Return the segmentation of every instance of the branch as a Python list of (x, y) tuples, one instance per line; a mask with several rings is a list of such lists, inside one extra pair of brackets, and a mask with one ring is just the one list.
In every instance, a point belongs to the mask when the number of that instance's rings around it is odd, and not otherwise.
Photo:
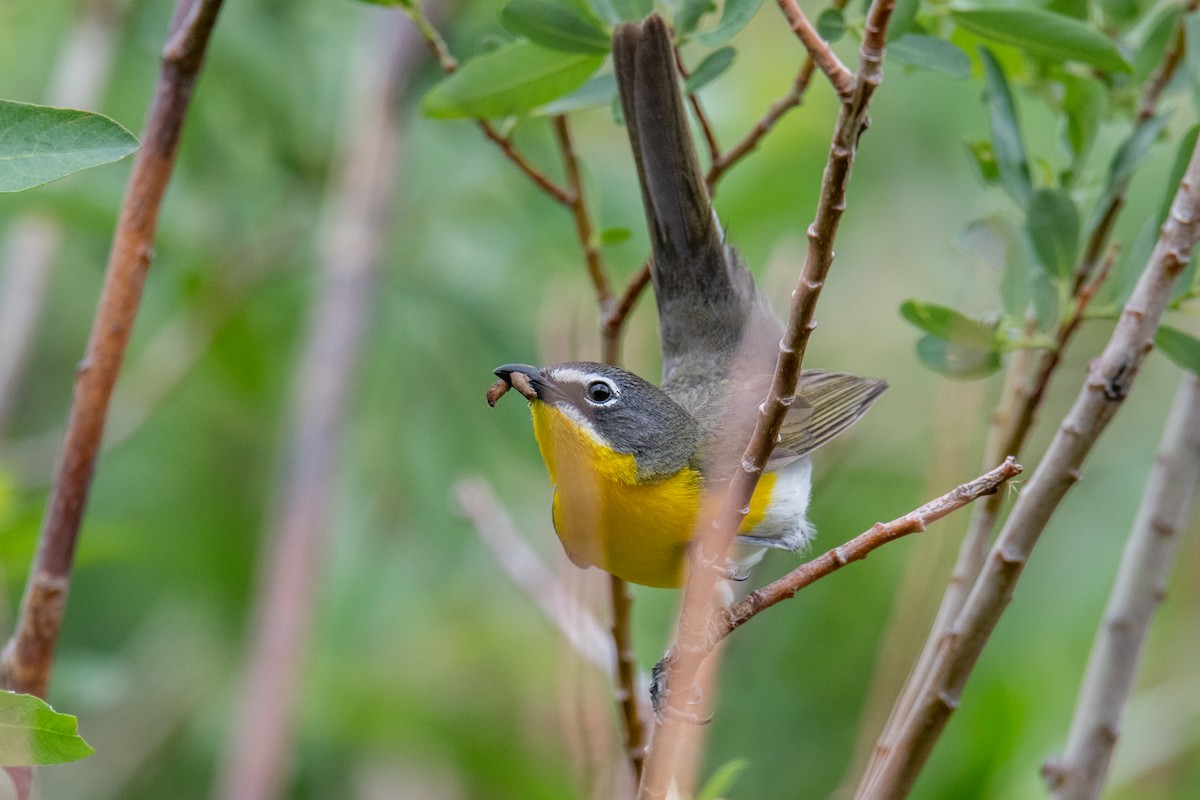
[(878, 547), (907, 535), (925, 531), (927, 526), (983, 496), (996, 494), (999, 486), (1022, 472), (1022, 467), (1010, 456), (996, 468), (903, 516), (887, 523), (880, 523), (846, 543), (796, 568), (772, 583), (751, 593), (740, 602), (726, 610), (711, 640), (714, 645), (761, 612), (782, 601), (791, 598), (801, 589), (851, 563), (864, 559)]
[(602, 313), (611, 300), (611, 290), (595, 238), (593, 224), (585, 200), (578, 160), (565, 115), (555, 115), (552, 120), (557, 143), (562, 157), (569, 190), (566, 196), (566, 204), (571, 212), (587, 270), (593, 286), (598, 304)]
[(939, 653), (912, 712), (905, 719), (894, 741), (880, 743), (881, 756), (879, 772), (865, 776), (856, 798), (899, 798), (907, 795), (955, 706), (969, 675), (1007, 604), (1030, 554), (1060, 502), (1078, 478), (1083, 461), (1127, 395), (1152, 344), (1154, 331), (1168, 302), (1173, 285), (1191, 257), (1192, 248), (1200, 234), (1200, 146), (1193, 154), (1155, 249), (1132, 294), (1104, 351), (1090, 366), (1088, 377), (1045, 455), (1013, 509), (962, 612), (939, 642)]
[(1158, 460), (1147, 481), (1134, 527), (1119, 561), (1119, 571), (1108, 602), (1103, 623), (1096, 636), (1073, 719), (1064, 756), (1042, 768), (1053, 797), (1059, 800), (1082, 800), (1100, 797), (1119, 732), (1121, 720), (1132, 691), (1145, 639), (1154, 613), (1162, 600), (1200, 480), (1200, 379), (1194, 374), (1183, 375), (1160, 441)]
[(76, 543), (113, 388), (124, 354), (150, 263), (159, 207), (173, 166), (183, 120), (221, 0), (180, 0), (172, 21), (154, 97), (117, 224), (99, 304), (85, 356), (77, 370), (66, 435), (17, 626), (0, 659), (0, 672), (5, 688), (41, 696), (45, 694), (63, 616)]
[(837, 57), (809, 21), (795, 0), (776, 0), (792, 30), (798, 37), (807, 51), (812, 61), (829, 79), (835, 91), (843, 103), (850, 103), (855, 92), (856, 78)]
[(561, 205), (571, 207), (574, 201), (570, 192), (555, 183), (527, 159), (516, 147), (511, 138), (501, 135), (488, 120), (481, 119), (475, 120), (486, 137), (497, 145), (503, 154), (523, 172), (535, 185)]
[(881, 83), (884, 34), (895, 0), (875, 0), (870, 8), (852, 95), (840, 109), (823, 178), (815, 220), (809, 227), (809, 246), (792, 305), (767, 398), (759, 407), (754, 432), (723, 499), (712, 495), (703, 502), (697, 534), (690, 549), (690, 563), (674, 647), (675, 657), (668, 660), (663, 677), (665, 712), (655, 723), (639, 796), (644, 799), (664, 797), (673, 783), (686, 793), (695, 761), (694, 737), (687, 732), (688, 720), (696, 717), (694, 705), (689, 700), (707, 650), (708, 629), (713, 611), (711, 604), (720, 574), (711, 566), (722, 564), (749, 505), (751, 497), (778, 435), (784, 417), (793, 403), (803, 355), (814, 324), (815, 305), (833, 259), (832, 245), (845, 205), (846, 189), (859, 138), (866, 125), (866, 111), (875, 88)]
[(630, 279), (621, 296), (615, 303), (610, 303), (607, 310), (602, 309), (601, 327), (603, 360), (607, 363), (616, 364), (619, 360), (620, 335), (627, 319), (640, 296), (650, 282), (650, 263), (648, 259)]

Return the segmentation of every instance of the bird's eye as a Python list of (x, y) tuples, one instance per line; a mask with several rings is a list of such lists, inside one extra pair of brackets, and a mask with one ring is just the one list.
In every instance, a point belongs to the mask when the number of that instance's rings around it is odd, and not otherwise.
[(606, 404), (615, 398), (615, 392), (612, 386), (608, 382), (597, 380), (590, 382), (586, 388), (586, 396), (589, 402), (599, 405)]

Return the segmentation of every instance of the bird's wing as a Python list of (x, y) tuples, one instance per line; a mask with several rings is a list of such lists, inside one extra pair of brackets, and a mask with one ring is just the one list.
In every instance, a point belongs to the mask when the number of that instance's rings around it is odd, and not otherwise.
[(844, 373), (827, 372), (820, 370), (805, 370), (800, 377), (797, 402), (784, 421), (779, 445), (776, 450), (782, 457), (806, 455), (832, 439), (856, 422), (884, 391), (888, 387), (884, 380), (866, 378)]

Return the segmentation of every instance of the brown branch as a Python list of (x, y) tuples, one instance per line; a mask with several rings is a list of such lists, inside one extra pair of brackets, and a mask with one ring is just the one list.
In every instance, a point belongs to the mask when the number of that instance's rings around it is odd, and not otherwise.
[(905, 515), (887, 523), (880, 523), (846, 543), (794, 569), (773, 583), (752, 592), (740, 602), (726, 610), (713, 635), (713, 645), (761, 612), (782, 601), (793, 597), (799, 590), (849, 564), (867, 557), (872, 551), (886, 543), (913, 533), (923, 532), (927, 526), (983, 496), (995, 494), (1001, 484), (1021, 473), (1022, 468), (1011, 456), (998, 467)]
[(840, 110), (823, 176), (816, 216), (808, 231), (809, 243), (767, 397), (760, 405), (752, 437), (724, 497), (709, 496), (700, 513), (701, 524), (690, 551), (690, 563), (674, 647), (674, 657), (667, 661), (664, 677), (664, 713), (655, 723), (639, 796), (643, 799), (665, 797), (670, 786), (693, 772), (696, 755), (694, 738), (685, 727), (698, 715), (690, 699), (705, 656), (714, 594), (720, 575), (713, 565), (722, 565), (777, 438), (783, 419), (793, 402), (805, 348), (814, 325), (815, 305), (833, 259), (832, 244), (845, 206), (846, 189), (859, 138), (865, 128), (867, 106), (882, 77), (884, 35), (895, 0), (874, 0), (870, 9), (853, 93)]
[(650, 282), (650, 263), (647, 259), (636, 273), (632, 275), (621, 296), (616, 302), (609, 302), (607, 310), (602, 309), (601, 325), (602, 347), (602, 359), (607, 363), (615, 364), (619, 363), (620, 337), (627, 319), (640, 296)]
[(566, 203), (572, 214), (578, 240), (582, 249), (585, 265), (596, 295), (597, 302), (602, 312), (611, 301), (611, 291), (595, 237), (594, 228), (586, 203), (578, 159), (565, 115), (555, 115), (552, 120), (557, 144), (560, 152), (569, 189), (566, 198)]
[(614, 575), (609, 575), (611, 603), (613, 613), (611, 631), (613, 645), (615, 646), (618, 683), (617, 698), (623, 729), (625, 754), (633, 770), (635, 782), (640, 781), (646, 757), (646, 733), (638, 696), (637, 666), (632, 637), (632, 600), (626, 581)]
[(359, 78), (354, 105), (345, 116), (348, 134), (337, 173), (335, 191), (321, 223), (320, 284), (313, 296), (307, 342), (293, 380), (289, 448), (285, 474), (267, 517), (264, 556), (260, 562), (243, 684), (218, 781), (218, 796), (225, 798), (274, 798), (282, 795), (294, 745), (296, 711), (312, 635), (312, 624), (331, 527), (330, 517), (345, 418), (368, 321), (391, 200), (399, 140), (400, 99), (421, 53), (411, 28), (392, 17), (393, 24), (378, 26), (371, 70), (361, 67), (350, 74)]
[(1200, 481), (1200, 379), (1194, 374), (1184, 373), (1160, 440), (1158, 460), (1146, 483), (1136, 520), (1120, 559), (1120, 567), (1107, 604), (1102, 624), (1096, 635), (1063, 758), (1047, 763), (1042, 770), (1055, 800), (1083, 800), (1099, 797), (1104, 785), (1153, 614), (1166, 594), (1167, 584)]
[(832, 51), (828, 44), (811, 24), (795, 0), (777, 0), (777, 3), (784, 14), (792, 30), (797, 36), (807, 51), (812, 61), (829, 79), (835, 91), (843, 103), (849, 103), (854, 95), (856, 78)]
[(113, 241), (100, 300), (85, 356), (77, 371), (66, 436), (16, 628), (4, 650), (0, 668), (5, 688), (44, 696), (64, 612), (75, 548), (112, 392), (125, 351), (150, 262), (159, 208), (171, 173), (185, 113), (221, 0), (181, 0), (175, 11), (148, 120), (134, 164)]
[(1009, 601), (1030, 554), (1059, 504), (1079, 477), (1081, 465), (1130, 390), (1143, 361), (1152, 346), (1153, 336), (1177, 278), (1191, 257), (1192, 248), (1200, 234), (1200, 146), (1193, 154), (1155, 249), (1134, 290), (1102, 354), (1093, 361), (1077, 399), (1011, 513), (962, 612), (940, 640), (938, 654), (912, 711), (907, 716), (893, 741), (881, 742), (880, 769), (863, 777), (856, 798), (899, 798), (907, 795), (957, 703), (967, 679)]
[(500, 134), (490, 122), (480, 118), (477, 123), (484, 135), (498, 146), (503, 154), (514, 164), (536, 185), (548, 195), (561, 205), (571, 207), (574, 201), (571, 192), (559, 186), (535, 166), (516, 147), (511, 138)]

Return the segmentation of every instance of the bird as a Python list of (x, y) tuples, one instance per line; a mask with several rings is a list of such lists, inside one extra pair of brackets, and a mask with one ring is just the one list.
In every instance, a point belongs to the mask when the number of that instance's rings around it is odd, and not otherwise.
[[(514, 386), (529, 400), (535, 437), (553, 486), (552, 521), (568, 558), (579, 567), (597, 567), (634, 584), (663, 588), (680, 587), (686, 574), (687, 552), (707, 493), (726, 485), (750, 436), (756, 411), (770, 385), (783, 328), (738, 251), (728, 243), (712, 204), (688, 126), (670, 27), (656, 12), (640, 23), (623, 23), (613, 31), (613, 61), (622, 112), (638, 176), (651, 244), (651, 277), (658, 311), (662, 353), (662, 380), (659, 386), (614, 365), (580, 361), (538, 367), (514, 362), (494, 369), (501, 391)], [(857, 421), (888, 386), (883, 380), (812, 369), (801, 372), (796, 396), (736, 537), (740, 553), (728, 574), (739, 577), (769, 548), (800, 552), (815, 535), (807, 516), (812, 486), (811, 453)]]

